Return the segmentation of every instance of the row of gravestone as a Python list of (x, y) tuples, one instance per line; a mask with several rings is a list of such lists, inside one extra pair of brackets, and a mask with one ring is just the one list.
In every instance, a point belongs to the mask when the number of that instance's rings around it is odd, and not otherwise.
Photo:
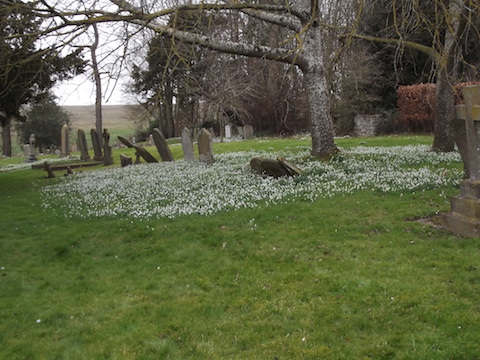
[[(197, 136), (197, 140), (199, 157), (199, 161), (209, 164), (213, 163), (213, 142), (211, 133), (207, 129), (202, 128)], [(174, 159), (167, 142), (165, 138), (159, 129), (155, 128), (152, 134), (153, 140), (162, 161), (174, 161)], [(124, 145), (130, 148), (134, 148), (136, 151), (136, 159), (135, 163), (140, 163), (140, 159), (142, 159), (149, 163), (154, 163), (159, 161), (144, 148), (135, 144), (120, 136), (118, 136), (119, 141)], [(182, 147), (185, 161), (192, 161), (195, 159), (192, 135), (188, 129), (184, 128), (182, 132)], [(133, 163), (132, 159), (122, 154), (121, 157), (121, 166), (131, 165)]]

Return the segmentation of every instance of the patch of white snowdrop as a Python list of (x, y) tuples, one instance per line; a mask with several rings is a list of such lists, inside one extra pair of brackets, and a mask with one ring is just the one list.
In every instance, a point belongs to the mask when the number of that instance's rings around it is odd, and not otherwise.
[[(253, 151), (219, 154), (215, 155), (215, 163), (211, 165), (194, 162), (179, 161), (140, 165), (82, 173), (66, 178), (60, 183), (42, 188), (42, 197), (44, 210), (60, 212), (67, 216), (93, 217), (120, 216), (138, 218), (174, 218), (182, 215), (195, 214), (207, 215), (239, 208), (246, 208), (297, 200), (314, 200), (318, 198), (349, 194), (359, 190), (371, 190), (385, 192), (402, 192), (457, 185), (462, 176), (462, 171), (445, 168), (450, 164), (461, 162), (459, 153), (437, 153), (430, 151), (428, 146), (406, 146), (402, 147), (359, 147), (346, 150), (329, 163), (310, 158), (308, 148), (302, 147), (279, 153)], [(248, 164), (253, 157), (275, 158), (282, 155), (305, 171), (304, 175), (288, 178), (262, 178), (251, 171)]]

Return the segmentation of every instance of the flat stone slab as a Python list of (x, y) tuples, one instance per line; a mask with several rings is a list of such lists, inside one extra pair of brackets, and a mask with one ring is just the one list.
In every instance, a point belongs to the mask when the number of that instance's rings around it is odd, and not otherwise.
[(276, 159), (258, 158), (253, 158), (250, 162), (250, 167), (256, 172), (261, 175), (266, 176), (278, 177), (287, 176), (292, 176), (299, 175), (304, 172), (301, 170), (292, 163), (282, 157)]
[(123, 143), (127, 147), (136, 149), (137, 155), (138, 155), (143, 158), (146, 162), (151, 163), (156, 163), (159, 161), (145, 149), (143, 147), (134, 145), (129, 141), (121, 136), (118, 136), (119, 141)]

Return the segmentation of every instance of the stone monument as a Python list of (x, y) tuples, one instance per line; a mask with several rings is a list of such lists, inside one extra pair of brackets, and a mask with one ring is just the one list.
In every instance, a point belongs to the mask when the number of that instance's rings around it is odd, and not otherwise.
[(170, 149), (165, 138), (162, 133), (158, 128), (154, 128), (156, 129), (153, 129), (153, 139), (156, 147), (162, 160), (165, 161), (174, 161), (174, 159)]
[(94, 154), (94, 160), (97, 161), (103, 161), (103, 156), (101, 143), (97, 132), (96, 129), (91, 129), (91, 138), (93, 146)]
[(465, 164), (466, 172), (470, 177), (460, 182), (460, 195), (451, 197), (451, 211), (442, 215), (441, 219), (445, 228), (459, 235), (470, 237), (480, 237), (480, 139), (478, 130), (480, 126), (480, 86), (467, 86), (462, 89), (465, 105), (456, 105), (456, 121), (465, 121), (465, 126), (466, 144), (465, 151), (462, 157)]
[(209, 164), (213, 163), (214, 159), (213, 158), (213, 143), (212, 136), (209, 131), (204, 128), (199, 131), (197, 142), (198, 140), (199, 161)]
[(78, 135), (78, 141), (80, 152), (80, 159), (83, 160), (89, 160), (91, 159), (88, 151), (88, 147), (85, 133), (83, 129), (78, 129), (77, 133)]
[(61, 152), (60, 156), (63, 157), (67, 157), (69, 154), (69, 132), (68, 125), (66, 124), (64, 124), (61, 129)]
[(110, 135), (107, 129), (104, 129), (102, 134), (103, 140), (104, 160), (104, 165), (113, 165), (112, 148), (109, 143)]
[(31, 134), (29, 140), (29, 155), (28, 162), (33, 162), (37, 160), (35, 146), (35, 135), (33, 134)]
[(243, 137), (245, 140), (249, 140), (253, 138), (253, 126), (251, 125), (245, 125), (243, 128)]
[(194, 156), (193, 142), (191, 134), (188, 128), (184, 128), (181, 135), (182, 139), (182, 147), (184, 155), (184, 160), (187, 161), (194, 161), (195, 157)]

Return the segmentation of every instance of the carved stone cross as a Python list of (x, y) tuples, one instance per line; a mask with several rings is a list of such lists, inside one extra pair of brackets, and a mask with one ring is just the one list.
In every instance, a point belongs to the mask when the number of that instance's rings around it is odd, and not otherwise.
[(467, 158), (468, 164), (466, 164), (467, 168), (469, 169), (470, 179), (475, 180), (480, 180), (480, 138), (477, 129), (480, 124), (480, 86), (476, 85), (477, 86), (467, 86), (462, 89), (465, 105), (456, 105), (456, 119), (465, 121), (466, 129), (467, 151)]

